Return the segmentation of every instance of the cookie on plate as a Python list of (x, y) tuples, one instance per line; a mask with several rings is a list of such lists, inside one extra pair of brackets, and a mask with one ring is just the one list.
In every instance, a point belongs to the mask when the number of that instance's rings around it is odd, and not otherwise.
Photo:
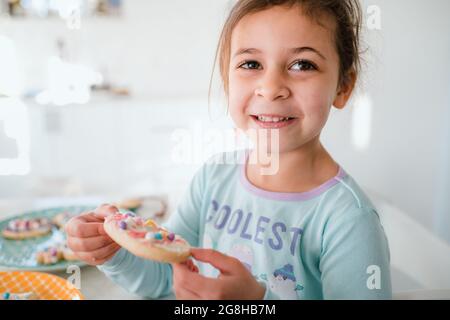
[(78, 260), (77, 256), (73, 252), (65, 243), (64, 245), (52, 246), (48, 247), (45, 249), (36, 253), (36, 259), (37, 263), (44, 265), (51, 265), (59, 262), (63, 260), (70, 261)]
[(16, 219), (9, 222), (7, 227), (2, 230), (2, 236), (7, 239), (20, 240), (32, 238), (39, 237), (46, 235), (51, 232), (52, 226), (51, 222), (46, 218), (33, 218), (31, 219)]
[(39, 264), (48, 265), (54, 264), (59, 262), (63, 257), (63, 253), (62, 252), (58, 247), (52, 246), (42, 250), (44, 251), (37, 252), (36, 256), (36, 260)]

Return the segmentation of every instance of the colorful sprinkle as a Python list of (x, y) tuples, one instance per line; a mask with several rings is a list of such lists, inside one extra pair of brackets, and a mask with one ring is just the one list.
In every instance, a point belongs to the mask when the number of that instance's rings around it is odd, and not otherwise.
[(128, 212), (128, 214), (127, 212), (125, 216), (128, 217), (135, 217), (135, 214), (130, 212)]
[(157, 228), (157, 225), (153, 220), (149, 219), (145, 222), (145, 226), (148, 226), (152, 228)]
[(142, 218), (138, 217), (134, 219), (136, 224), (139, 226), (143, 226), (144, 224), (144, 222)]
[(168, 240), (173, 241), (175, 238), (175, 234), (173, 233), (169, 233), (167, 237)]
[(155, 232), (154, 238), (158, 240), (162, 240), (163, 239), (163, 235), (159, 232), (157, 232), (156, 234)]
[(120, 221), (119, 224), (119, 228), (123, 230), (126, 230), (127, 228), (127, 223), (124, 221)]
[(3, 295), (3, 299), (6, 300), (8, 300), (10, 297), (10, 293), (9, 292), (5, 292)]

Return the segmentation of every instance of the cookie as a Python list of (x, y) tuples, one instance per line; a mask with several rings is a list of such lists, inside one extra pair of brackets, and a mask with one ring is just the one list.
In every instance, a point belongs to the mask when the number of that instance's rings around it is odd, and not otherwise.
[(106, 218), (104, 224), (104, 228), (106, 232), (115, 242), (135, 255), (143, 258), (161, 262), (174, 263), (186, 261), (190, 255), (190, 244), (180, 236), (170, 232), (164, 228), (159, 226), (151, 219), (145, 221), (141, 218), (129, 213), (125, 214), (117, 213)]
[(7, 239), (20, 240), (32, 238), (39, 237), (43, 236), (51, 232), (52, 226), (51, 222), (45, 218), (34, 218), (32, 219), (19, 219), (11, 220), (6, 228), (2, 230), (2, 236)]
[(61, 250), (57, 247), (49, 247), (44, 250), (37, 253), (36, 256), (36, 261), (40, 264), (45, 265), (49, 265), (57, 263), (63, 258), (63, 254)]
[(52, 246), (45, 249), (41, 251), (36, 253), (36, 259), (37, 263), (44, 265), (51, 265), (59, 262), (64, 260), (71, 261), (78, 260), (77, 256), (73, 252), (67, 245), (60, 245), (56, 246)]
[(66, 245), (65, 245), (61, 248), (64, 260), (69, 261), (79, 260), (78, 258), (72, 250)]

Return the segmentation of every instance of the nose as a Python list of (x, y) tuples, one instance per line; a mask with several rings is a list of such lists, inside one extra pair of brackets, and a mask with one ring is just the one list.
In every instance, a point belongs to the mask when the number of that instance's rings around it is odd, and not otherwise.
[(258, 86), (255, 90), (255, 95), (259, 97), (263, 97), (271, 101), (279, 99), (285, 99), (289, 97), (290, 91), (283, 81), (283, 77), (280, 72), (275, 70), (271, 71), (267, 70), (261, 79), (261, 81)]

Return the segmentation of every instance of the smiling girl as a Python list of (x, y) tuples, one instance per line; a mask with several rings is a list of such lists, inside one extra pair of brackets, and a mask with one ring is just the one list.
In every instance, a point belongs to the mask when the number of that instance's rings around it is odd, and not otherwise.
[[(242, 164), (220, 164), (210, 161), (197, 172), (184, 199), (165, 226), (199, 248), (191, 250), (193, 258), (199, 262), (199, 268), (191, 262), (172, 265), (143, 260), (118, 247), (102, 231), (103, 216), (117, 212), (114, 206), (101, 206), (95, 211), (73, 219), (67, 226), (69, 246), (84, 260), (99, 267), (112, 280), (138, 295), (155, 298), (168, 294), (173, 289), (178, 299), (391, 299), (391, 289), (388, 244), (375, 207), (354, 180), (332, 157), (320, 142), (320, 134), (327, 121), (331, 108), (344, 108), (353, 91), (359, 71), (359, 35), (362, 17), (357, 0), (240, 0), (233, 8), (222, 31), (218, 51), (220, 70), (231, 116), (237, 128), (246, 132), (253, 131), (277, 134), (276, 156), (280, 164), (273, 174), (261, 174), (266, 164), (259, 161), (249, 161), (261, 146), (257, 138), (254, 150), (237, 151), (232, 154), (219, 155), (218, 158), (243, 158)], [(272, 143), (265, 151), (275, 154)]]

